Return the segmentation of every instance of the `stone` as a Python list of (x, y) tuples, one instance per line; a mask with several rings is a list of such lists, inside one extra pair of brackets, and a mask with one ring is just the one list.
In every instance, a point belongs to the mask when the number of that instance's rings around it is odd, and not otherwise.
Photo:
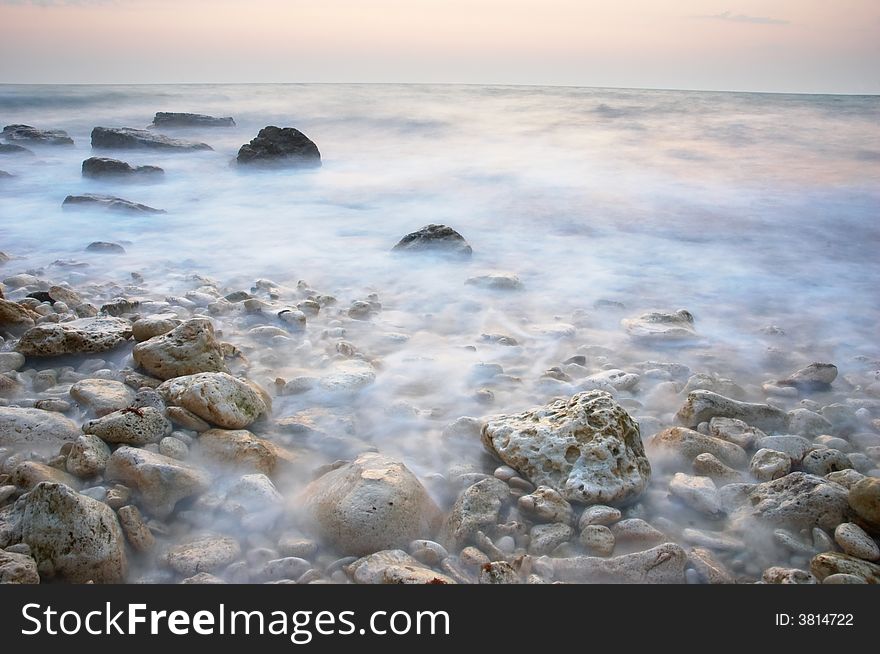
[(669, 485), (670, 493), (689, 507), (698, 512), (710, 516), (717, 516), (722, 514), (723, 510), (719, 501), (715, 484), (709, 477), (692, 476), (682, 473), (675, 473)]
[(842, 573), (837, 573), (828, 576), (823, 579), (821, 583), (824, 584), (845, 585), (862, 584), (867, 584), (868, 582), (864, 579), (855, 575)]
[(529, 544), (529, 553), (533, 555), (539, 555), (548, 554), (561, 544), (570, 540), (573, 535), (573, 530), (567, 523), (551, 523), (534, 525), (529, 532), (530, 539)]
[(171, 424), (165, 417), (163, 412), (151, 406), (139, 408), (128, 408), (107, 414), (96, 420), (86, 422), (83, 426), (84, 432), (98, 437), (107, 443), (141, 446), (151, 443), (157, 443), (171, 433)]
[(138, 491), (142, 507), (160, 519), (167, 517), (174, 509), (178, 501), (201, 494), (209, 488), (211, 479), (206, 472), (192, 465), (143, 449), (126, 446), (122, 446), (112, 453), (105, 471), (105, 479), (110, 480), (117, 480)]
[(787, 527), (795, 530), (816, 528), (833, 529), (839, 524), (848, 521), (852, 513), (847, 502), (848, 493), (843, 487), (819, 477), (801, 472), (793, 472), (779, 479), (757, 484), (748, 491), (746, 503), (736, 511), (736, 518), (746, 521), (755, 520), (775, 526)]
[(852, 464), (846, 454), (835, 449), (816, 449), (807, 453), (801, 462), (801, 468), (805, 472), (819, 476), (824, 476), (830, 473), (852, 468)]
[(817, 555), (811, 560), (810, 571), (816, 578), (822, 581), (827, 577), (834, 574), (849, 574), (860, 578), (870, 584), (880, 584), (880, 565), (859, 559), (846, 554), (835, 552), (825, 552)]
[[(254, 474), (245, 474), (232, 484), (226, 494), (226, 500), (228, 504), (233, 504), (249, 512), (264, 511), (274, 512), (282, 506), (284, 499), (267, 475), (260, 473)], [(288, 552), (284, 556), (296, 556)], [(288, 542), (286, 549), (290, 549)]]
[(441, 531), (440, 541), (446, 545), (450, 550), (457, 551), (469, 542), (478, 531), (498, 524), (501, 507), (509, 496), (510, 491), (508, 485), (494, 478), (488, 478), (474, 484), (463, 490), (449, 513)]
[(800, 436), (786, 434), (782, 435), (767, 436), (757, 439), (755, 446), (760, 449), (768, 449), (787, 454), (793, 463), (799, 463), (813, 446), (811, 442), (805, 438)]
[(0, 352), (0, 373), (7, 373), (19, 370), (25, 364), (25, 357), (21, 354), (17, 352)]
[(24, 461), (15, 466), (10, 476), (9, 482), (22, 490), (30, 490), (43, 482), (54, 482), (64, 484), (72, 488), (77, 488), (79, 484), (78, 480), (74, 477), (62, 470), (46, 464), (35, 461)]
[(346, 571), (356, 584), (398, 584), (402, 583), (431, 584), (452, 584), (456, 581), (448, 576), (434, 571), (424, 565), (401, 549), (393, 549), (374, 552), (354, 561), (347, 566)]
[(546, 486), (538, 486), (533, 492), (518, 499), (518, 506), (523, 512), (539, 522), (560, 522), (568, 524), (572, 522), (574, 512), (570, 503), (563, 498), (558, 492)]
[(302, 558), (296, 557), (284, 557), (267, 561), (260, 570), (257, 576), (264, 581), (276, 581), (284, 579), (289, 579), (296, 580), (313, 567), (310, 562)]
[(282, 128), (274, 126), (267, 126), (260, 130), (256, 137), (240, 148), (236, 160), (238, 164), (254, 165), (252, 164), (298, 167), (321, 167), (321, 156), (316, 144), (300, 131), (292, 127)]
[(378, 453), (363, 453), (355, 460), (328, 472), (311, 482), (300, 495), (300, 505), (304, 516), (316, 535), (338, 551), (347, 554), (360, 555), (405, 545), (417, 538), (432, 538), (440, 518), (439, 509), (419, 481), (403, 463)]
[(192, 113), (168, 112), (157, 112), (152, 122), (153, 127), (183, 128), (186, 127), (230, 127), (235, 126), (235, 120), (231, 117), (216, 117), (207, 115)]
[(578, 528), (582, 530), (589, 525), (609, 525), (619, 521), (622, 516), (621, 511), (617, 508), (601, 505), (595, 505), (585, 509), (582, 513), (578, 521)]
[(671, 583), (683, 584), (685, 580), (685, 567), (689, 558), (684, 549), (673, 543), (664, 543), (648, 550), (609, 558), (589, 557), (556, 558), (551, 560), (552, 570), (556, 580), (577, 583), (609, 583), (642, 584)]
[(0, 447), (23, 445), (35, 449), (45, 451), (56, 451), (64, 444), (76, 440), (80, 434), (78, 424), (58, 413), (36, 408), (24, 408), (0, 406)]
[(189, 448), (187, 444), (177, 438), (169, 436), (161, 439), (158, 445), (160, 454), (179, 460), (185, 460), (188, 456), (189, 452)]
[(24, 143), (42, 145), (72, 145), (75, 143), (64, 130), (41, 130), (28, 125), (18, 124), (6, 125), (0, 133), (1, 138), (12, 144)]
[(695, 390), (707, 390), (723, 396), (737, 400), (741, 400), (745, 395), (745, 391), (737, 384), (732, 380), (720, 376), (716, 374), (697, 373), (691, 376), (682, 392), (688, 394)]
[(132, 166), (126, 162), (115, 159), (103, 157), (91, 157), (82, 162), (82, 176), (90, 178), (119, 178), (152, 177), (160, 176), (165, 173), (162, 168), (150, 165), (138, 166)]
[(429, 224), (416, 231), (406, 235), (392, 248), (392, 252), (417, 253), (425, 252), (466, 258), (472, 257), (472, 248), (460, 233), (448, 226), (436, 224)]
[(358, 360), (350, 360), (337, 363), (332, 367), (328, 373), (320, 378), (317, 385), (320, 390), (331, 395), (344, 398), (360, 391), (373, 383), (376, 378), (376, 371), (369, 362)]
[(448, 551), (440, 544), (434, 541), (422, 539), (418, 539), (410, 543), (408, 547), (409, 553), (418, 560), (426, 565), (435, 566), (450, 555)]
[(110, 195), (88, 193), (77, 195), (67, 195), (62, 203), (62, 209), (97, 209), (134, 214), (165, 214), (164, 210), (154, 208), (147, 205)]
[(190, 539), (169, 549), (165, 556), (168, 566), (181, 575), (190, 576), (203, 572), (211, 572), (222, 569), (237, 560), (241, 554), (241, 548), (239, 543), (236, 539), (229, 536), (210, 534), (204, 534)]
[(774, 566), (763, 571), (762, 578), (763, 583), (768, 584), (798, 585), (805, 584), (817, 584), (817, 579), (809, 572), (795, 568), (787, 568)]
[(465, 283), (472, 286), (489, 290), (504, 291), (510, 291), (521, 290), (524, 286), (519, 277), (513, 274), (503, 273), (492, 273), (468, 278)]
[(37, 569), (36, 561), (29, 555), (0, 550), (0, 584), (40, 584), (40, 578)]
[(29, 357), (45, 357), (76, 354), (105, 352), (114, 349), (128, 340), (131, 335), (131, 325), (127, 320), (111, 317), (100, 317), (96, 318), (84, 318), (62, 323), (46, 323), (35, 326), (23, 334), (16, 347), (17, 352)]
[(105, 254), (126, 254), (125, 248), (118, 244), (106, 242), (97, 241), (89, 244), (85, 249), (87, 252), (91, 252)]
[(628, 334), (633, 338), (654, 341), (670, 341), (693, 340), (697, 335), (694, 325), (694, 316), (689, 312), (682, 309), (673, 313), (659, 312), (651, 312), (643, 314), (635, 318), (623, 319), (621, 323)]
[(230, 429), (239, 429), (247, 427), (261, 416), (269, 412), (268, 397), (264, 391), (251, 382), (238, 379), (224, 372), (205, 372), (173, 378), (165, 382), (158, 387), (159, 392), (167, 403), (185, 408), (201, 418), (219, 427)]
[(599, 556), (610, 556), (613, 552), (615, 545), (615, 538), (609, 527), (602, 525), (594, 524), (592, 525), (586, 525), (581, 531), (579, 537), (579, 542), (589, 554)]
[(628, 518), (615, 523), (610, 527), (611, 533), (615, 536), (616, 542), (622, 545), (635, 546), (642, 550), (645, 547), (652, 547), (667, 541), (667, 536), (647, 522), (639, 518)]
[(175, 424), (185, 429), (200, 433), (211, 429), (211, 425), (190, 411), (181, 407), (166, 407), (165, 412), (166, 417)]
[(315, 555), (318, 549), (318, 545), (314, 540), (305, 538), (293, 533), (282, 534), (279, 540), (277, 549), (282, 556), (294, 556), (308, 559)]
[(124, 537), (114, 512), (105, 504), (76, 492), (63, 484), (43, 482), (16, 502), (15, 511), (20, 512), (20, 541), (30, 547), (31, 555), (36, 561), (41, 578), (45, 580), (56, 578), (73, 583), (122, 583), (127, 571)]
[(283, 447), (265, 439), (258, 437), (246, 430), (233, 430), (211, 429), (202, 433), (197, 442), (197, 451), (205, 459), (212, 462), (265, 474), (271, 477), (296, 461), (296, 455)]
[(801, 390), (809, 391), (828, 390), (838, 374), (838, 369), (834, 364), (826, 363), (812, 363), (808, 366), (798, 370), (785, 378), (777, 381), (776, 385), (795, 387)]
[(514, 567), (506, 561), (495, 561), (486, 564), (480, 567), (478, 582), (480, 584), (502, 584), (506, 585), (511, 584), (520, 584), (520, 579)]
[(684, 426), (693, 429), (703, 422), (707, 422), (716, 417), (734, 418), (765, 431), (776, 431), (784, 429), (787, 425), (787, 416), (785, 412), (775, 407), (765, 404), (750, 403), (738, 401), (706, 390), (697, 390), (689, 393), (685, 402), (676, 415), (676, 419)]
[(696, 456), (693, 461), (692, 465), (694, 472), (698, 475), (705, 476), (711, 478), (719, 487), (730, 483), (743, 482), (743, 475), (738, 471), (728, 466), (712, 454), (708, 453), (703, 453)]
[(0, 332), (15, 336), (21, 335), (35, 326), (36, 322), (40, 317), (40, 314), (21, 304), (0, 298)]
[(685, 542), (695, 546), (707, 548), (711, 550), (727, 552), (740, 552), (747, 547), (742, 540), (732, 537), (720, 532), (713, 532), (690, 528), (687, 528), (682, 531), (682, 537)]
[(880, 478), (866, 477), (851, 485), (848, 500), (849, 505), (858, 516), (876, 530), (880, 528)]
[(207, 144), (171, 138), (148, 130), (129, 128), (117, 128), (95, 127), (91, 133), (91, 144), (94, 149), (152, 149), (189, 151), (210, 150), (214, 149)]
[(762, 448), (755, 453), (750, 463), (749, 469), (753, 477), (759, 481), (769, 481), (783, 477), (789, 474), (791, 470), (791, 459), (788, 454), (767, 448)]
[(111, 454), (109, 447), (99, 437), (88, 434), (79, 437), (73, 443), (66, 460), (66, 467), (67, 471), (77, 477), (86, 479), (101, 474), (104, 470)]
[(868, 561), (877, 561), (880, 557), (880, 548), (876, 542), (860, 527), (854, 523), (849, 522), (838, 525), (834, 533), (834, 538), (837, 543), (846, 554)]
[(133, 336), (138, 343), (169, 333), (181, 324), (181, 321), (172, 316), (156, 315), (141, 318), (132, 323), (132, 332)]
[(179, 583), (185, 585), (192, 585), (196, 584), (201, 585), (223, 585), (227, 583), (226, 581), (210, 573), (202, 572), (184, 579)]
[(209, 320), (202, 318), (193, 318), (165, 333), (158, 334), (134, 346), (133, 355), (135, 362), (149, 374), (162, 380), (205, 372), (228, 372), (221, 344), (216, 340), (213, 325)]
[(0, 143), (0, 154), (7, 155), (26, 155), (33, 156), (34, 154), (32, 151), (25, 147), (17, 144)]
[(744, 467), (748, 459), (746, 452), (739, 446), (733, 443), (689, 429), (678, 427), (672, 427), (656, 434), (648, 443), (647, 447), (649, 452), (660, 460), (682, 466), (686, 466), (692, 462), (695, 457), (705, 453), (711, 454), (724, 463), (734, 468)]
[(789, 412), (787, 418), (787, 430), (791, 433), (811, 438), (822, 434), (826, 434), (833, 429), (830, 422), (821, 415), (804, 408), (799, 408)]
[(550, 487), (560, 493), (566, 500), (587, 503), (627, 504), (638, 497), (647, 485), (651, 470), (643, 448), (638, 426), (609, 393), (602, 391), (588, 391), (519, 414), (495, 416), (484, 425), (481, 436), (485, 448), (537, 485)]
[(117, 515), (120, 525), (127, 540), (133, 549), (138, 552), (147, 552), (153, 549), (155, 545), (155, 538), (149, 529), (137, 507), (133, 505), (121, 506), (117, 511)]
[(690, 550), (688, 557), (690, 563), (697, 572), (702, 581), (708, 584), (733, 584), (737, 582), (732, 574), (720, 560), (707, 548), (696, 547)]
[(71, 385), (70, 394), (73, 399), (93, 412), (98, 416), (104, 416), (125, 409), (130, 406), (135, 399), (135, 393), (132, 389), (121, 382), (107, 379), (86, 379)]

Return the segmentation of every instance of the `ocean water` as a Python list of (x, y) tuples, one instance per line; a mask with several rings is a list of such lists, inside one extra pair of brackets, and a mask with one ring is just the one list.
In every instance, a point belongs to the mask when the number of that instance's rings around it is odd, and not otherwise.
[[(0, 155), (0, 168), (17, 176), (0, 182), (0, 249), (13, 256), (2, 275), (28, 270), (78, 288), (104, 284), (110, 297), (130, 283), (132, 271), (145, 279), (134, 297), (179, 297), (199, 286), (192, 274), (213, 278), (224, 291), (249, 290), (261, 278), (294, 290), (299, 280), (338, 299), (340, 309), (375, 292), (383, 310), (364, 325), (343, 320), (347, 339), (377, 365), (376, 383), (342, 403), (313, 395), (276, 397), (275, 418), (321, 407), (354, 423), (352, 443), (370, 445), (402, 458), (427, 484), (459, 465), (492, 472), (478, 442), (452, 448), (440, 433), (457, 416), (517, 412), (577, 390), (577, 383), (549, 382), (541, 373), (580, 352), (588, 355), (586, 374), (610, 368), (644, 371), (643, 361), (674, 362), (734, 380), (752, 402), (767, 399), (760, 385), (815, 360), (835, 362), (841, 370), (840, 390), (820, 400), (822, 404), (846, 399), (880, 357), (880, 97), (830, 96), (532, 87), (308, 84), (304, 85), (0, 86), (0, 121), (68, 130), (76, 146), (34, 148), (36, 157)], [(80, 175), (80, 162), (93, 154), (88, 135), (94, 126), (146, 127), (156, 111), (188, 111), (236, 118), (236, 128), (169, 130), (173, 136), (208, 142), (214, 151), (183, 154), (145, 151), (94, 153), (165, 168), (164, 180), (148, 184), (87, 180)], [(272, 390), (275, 379), (318, 374), (335, 358), (334, 315), (321, 315), (300, 335), (269, 343), (247, 335), (252, 319), (217, 315), (218, 328), (249, 357), (248, 375)], [(318, 144), (324, 166), (315, 170), (242, 170), (231, 164), (239, 147), (268, 124), (297, 127)], [(619, 321), (648, 311), (681, 309), (692, 312), (701, 339), (687, 346), (632, 342)], [(403, 235), (430, 223), (446, 223), (461, 232), (475, 250), (468, 262), (390, 255), (389, 250)], [(658, 380), (643, 379), (635, 389), (619, 393), (648, 436), (670, 421), (685, 395), (653, 392)], [(144, 217), (61, 210), (66, 194), (109, 193), (166, 210), (167, 214)], [(524, 288), (511, 292), (491, 291), (464, 284), (470, 276), (502, 271), (517, 274)], [(87, 255), (85, 245), (96, 240), (124, 243), (126, 256)], [(350, 447), (312, 444), (315, 465), (349, 453)], [(501, 382), (479, 378), (479, 363), (499, 363), (510, 377)], [(516, 348), (490, 344), (481, 334), (507, 334), (520, 342)], [(489, 405), (474, 395), (482, 387), (495, 394)], [(73, 269), (52, 264), (59, 260), (87, 263)], [(798, 400), (773, 400), (790, 409)], [(432, 490), (448, 507), (449, 495)]]

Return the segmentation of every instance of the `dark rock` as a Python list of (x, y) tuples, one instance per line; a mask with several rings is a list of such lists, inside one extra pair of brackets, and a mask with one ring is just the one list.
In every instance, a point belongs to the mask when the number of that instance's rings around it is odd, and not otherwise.
[(61, 130), (41, 130), (28, 125), (15, 124), (13, 125), (7, 125), (0, 134), (1, 137), (8, 142), (22, 142), (38, 144), (55, 145), (73, 145), (73, 141), (65, 131)]
[(17, 144), (0, 143), (0, 154), (24, 154), (33, 155), (33, 152), (25, 147)]
[(91, 178), (106, 177), (156, 176), (164, 174), (163, 168), (147, 165), (143, 166), (133, 166), (125, 162), (111, 158), (99, 157), (92, 157), (83, 161), (82, 166), (82, 176)]
[(316, 144), (296, 128), (281, 128), (273, 126), (268, 126), (260, 130), (256, 138), (241, 147), (237, 156), (237, 163), (242, 164), (256, 164), (307, 167), (319, 167), (321, 163), (321, 156)]
[(6, 178), (10, 178), (14, 177), (13, 175), (5, 171), (1, 170), (0, 171), (0, 179)]
[(152, 214), (167, 213), (163, 210), (157, 209), (127, 200), (112, 196), (93, 194), (85, 194), (81, 195), (70, 195), (66, 197), (62, 204), (62, 208), (94, 208), (131, 213)]
[(106, 242), (92, 242), (86, 247), (86, 251), (107, 254), (125, 254), (126, 252), (124, 248), (119, 244)]
[(393, 251), (404, 252), (431, 252), (449, 254), (465, 257), (470, 257), (473, 250), (460, 233), (445, 225), (430, 224), (417, 231), (406, 235), (394, 246)]
[(48, 302), (53, 305), (55, 301), (50, 295), (47, 291), (37, 291), (27, 295), (28, 298), (32, 298), (37, 300), (42, 303), (44, 302)]
[(215, 117), (207, 115), (190, 113), (166, 112), (157, 112), (153, 120), (152, 125), (156, 127), (222, 127), (235, 126), (235, 120), (231, 117)]
[(130, 128), (115, 128), (95, 127), (91, 134), (91, 143), (93, 148), (116, 149), (158, 149), (187, 151), (208, 150), (214, 150), (208, 144), (182, 140), (169, 137), (146, 130)]

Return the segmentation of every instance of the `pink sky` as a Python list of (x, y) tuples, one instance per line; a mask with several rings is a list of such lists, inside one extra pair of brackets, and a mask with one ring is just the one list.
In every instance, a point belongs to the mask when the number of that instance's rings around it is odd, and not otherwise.
[(201, 0), (0, 0), (0, 24), (5, 25), (0, 47), (0, 82), (456, 82), (813, 92), (880, 93), (880, 1), (871, 0)]

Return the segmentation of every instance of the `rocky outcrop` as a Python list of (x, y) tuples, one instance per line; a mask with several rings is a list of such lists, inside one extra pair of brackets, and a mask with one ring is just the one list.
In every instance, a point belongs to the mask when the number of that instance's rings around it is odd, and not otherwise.
[(486, 449), (534, 483), (552, 488), (568, 500), (592, 504), (625, 504), (636, 499), (647, 485), (651, 469), (644, 452), (638, 426), (609, 393), (602, 391), (590, 391), (518, 414), (492, 417), (482, 429), (482, 441)]
[(460, 233), (448, 226), (437, 224), (430, 224), (405, 236), (393, 247), (392, 251), (412, 253), (419, 252), (427, 252), (443, 254), (466, 258), (471, 257), (472, 253), (472, 248)]
[(165, 382), (158, 387), (159, 392), (167, 403), (182, 407), (214, 425), (228, 429), (241, 429), (246, 427), (270, 410), (269, 396), (252, 382), (240, 380), (224, 372), (207, 372), (174, 378)]
[(204, 372), (229, 372), (224, 361), (222, 346), (215, 338), (213, 324), (208, 319), (196, 318), (187, 321), (165, 333), (150, 338), (134, 346), (133, 355), (135, 362), (149, 374), (163, 380)]
[(133, 166), (126, 162), (115, 159), (102, 157), (92, 157), (82, 161), (82, 176), (90, 178), (129, 178), (156, 177), (164, 174), (164, 169), (153, 165)]
[(634, 318), (621, 320), (621, 323), (628, 334), (633, 338), (662, 341), (675, 341), (696, 339), (697, 335), (694, 325), (694, 317), (689, 311), (682, 309), (673, 313), (659, 312), (649, 312)]
[(294, 128), (281, 128), (274, 126), (267, 126), (260, 130), (257, 136), (247, 144), (241, 146), (236, 159), (238, 164), (251, 165), (255, 164), (300, 167), (321, 167), (321, 156), (316, 144), (300, 131)]
[(74, 142), (64, 130), (41, 130), (28, 125), (18, 124), (6, 125), (0, 133), (0, 137), (10, 143), (22, 143), (42, 145), (73, 145)]
[(100, 149), (153, 149), (187, 151), (212, 150), (211, 146), (204, 143), (195, 142), (172, 138), (151, 131), (131, 128), (117, 128), (95, 127), (91, 134), (91, 143), (93, 148)]
[(216, 117), (208, 115), (192, 113), (168, 112), (157, 112), (152, 122), (153, 127), (183, 128), (190, 127), (228, 127), (235, 126), (235, 120), (231, 117)]
[(403, 463), (377, 453), (364, 453), (356, 459), (324, 474), (309, 484), (301, 494), (300, 501), (305, 521), (314, 532), (340, 553), (360, 556), (386, 549), (401, 547), (418, 538), (431, 538), (436, 529), (440, 511), (419, 481)]
[(63, 209), (98, 209), (123, 213), (142, 214), (164, 214), (166, 210), (156, 209), (149, 206), (113, 196), (97, 194), (84, 194), (80, 195), (67, 195), (62, 204)]

